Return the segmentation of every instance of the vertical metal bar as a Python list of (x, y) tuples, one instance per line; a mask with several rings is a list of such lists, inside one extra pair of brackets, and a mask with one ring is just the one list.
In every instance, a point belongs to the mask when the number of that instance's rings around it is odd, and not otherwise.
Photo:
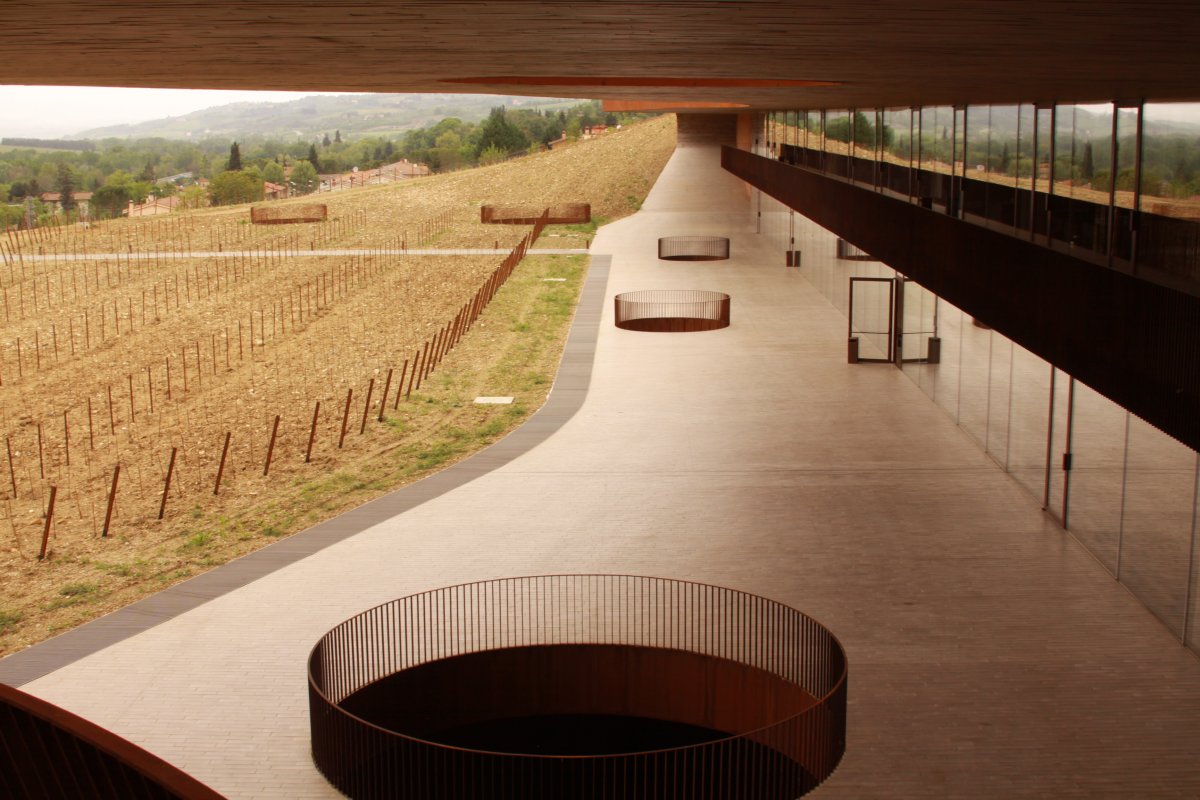
[(1193, 492), (1193, 507), (1191, 527), (1191, 543), (1189, 552), (1187, 581), (1185, 585), (1184, 614), (1181, 631), (1182, 635), (1181, 639), (1183, 644), (1187, 644), (1189, 640), (1189, 628), (1192, 622), (1192, 616), (1191, 612), (1192, 602), (1193, 585), (1196, 579), (1196, 567), (1198, 547), (1197, 542), (1197, 507), (1200, 502), (1200, 453), (1197, 454)]
[(1050, 511), (1051, 478), (1053, 466), (1053, 444), (1056, 398), (1056, 368), (1049, 364), (1050, 374), (1046, 452), (1043, 502), (1043, 511)]
[[(1073, 453), (1073, 435), (1075, 404), (1075, 388), (1076, 382), (1074, 377), (1070, 377), (1068, 387), (1068, 398), (1066, 444), (1067, 448), (1064, 456), (1068, 456)], [(1069, 530), (1069, 495), (1071, 483), (1071, 469), (1064, 469), (1063, 497), (1062, 520), (1063, 528)]]

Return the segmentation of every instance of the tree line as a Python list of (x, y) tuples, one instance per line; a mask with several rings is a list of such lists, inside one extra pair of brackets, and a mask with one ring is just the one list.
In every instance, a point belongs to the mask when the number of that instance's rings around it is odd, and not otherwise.
[[(15, 224), (25, 219), (27, 198), (35, 216), (44, 218), (53, 212), (38, 199), (43, 192), (59, 192), (67, 184), (74, 191), (93, 192), (89, 211), (96, 219), (119, 215), (129, 202), (142, 203), (151, 195), (164, 196), (178, 194), (183, 205), (221, 204), (261, 199), (263, 182), (287, 185), (294, 194), (317, 190), (320, 175), (369, 170), (404, 159), (426, 165), (435, 172), (486, 164), (548, 146), (561, 138), (577, 138), (590, 127), (600, 124), (615, 125), (646, 114), (605, 114), (596, 100), (555, 111), (499, 107), (478, 123), (450, 117), (398, 137), (368, 136), (351, 140), (335, 129), (313, 142), (270, 137), (250, 137), (231, 144), (226, 138), (194, 141), (154, 138), (131, 140), (111, 138), (89, 143), (94, 149), (51, 151), (21, 147), (0, 152), (0, 223)], [(208, 180), (207, 190), (194, 185), (200, 178)]]

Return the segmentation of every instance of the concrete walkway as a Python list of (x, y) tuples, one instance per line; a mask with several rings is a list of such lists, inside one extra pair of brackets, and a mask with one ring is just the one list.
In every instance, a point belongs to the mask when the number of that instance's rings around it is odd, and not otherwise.
[[(850, 657), (850, 737), (846, 760), (817, 796), (830, 798), (967, 797), (1195, 797), (1200, 794), (1200, 662), (1036, 507), (914, 384), (892, 367), (845, 364), (845, 320), (795, 271), (759, 243), (746, 192), (719, 168), (716, 147), (679, 149), (640, 213), (600, 231), (592, 252), (613, 255), (590, 386), (580, 409), (537, 446), (478, 478), (22, 687), (133, 740), (231, 797), (336, 797), (309, 759), (305, 659), (315, 640), (343, 618), (394, 597), (463, 581), (547, 572), (628, 572), (711, 582), (770, 596), (816, 617), (838, 634)], [(731, 294), (733, 325), (726, 330), (685, 335), (637, 334), (612, 327), (610, 299), (615, 292), (654, 288), (713, 289)], [(734, 258), (725, 262), (659, 262), (656, 238), (687, 233), (730, 236)]]

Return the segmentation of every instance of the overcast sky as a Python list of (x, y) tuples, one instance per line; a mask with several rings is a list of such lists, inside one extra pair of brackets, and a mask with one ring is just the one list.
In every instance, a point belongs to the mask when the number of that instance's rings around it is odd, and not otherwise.
[(128, 124), (180, 115), (210, 107), (236, 102), (266, 102), (291, 100), (316, 94), (312, 92), (197, 90), (0, 85), (0, 137), (67, 138), (83, 130), (115, 124)]
[[(0, 85), (0, 137), (68, 138), (87, 129), (118, 124), (129, 124), (184, 114), (206, 108), (237, 102), (280, 102), (318, 94), (311, 92), (200, 90)], [(1200, 123), (1200, 104), (1194, 103), (1152, 104), (1148, 118)]]

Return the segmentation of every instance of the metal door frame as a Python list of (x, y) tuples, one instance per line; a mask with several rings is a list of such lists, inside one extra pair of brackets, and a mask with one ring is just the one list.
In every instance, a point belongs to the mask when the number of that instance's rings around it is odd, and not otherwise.
[(855, 341), (859, 338), (855, 335), (853, 311), (854, 307), (854, 286), (855, 282), (872, 283), (888, 283), (888, 316), (887, 329), (883, 331), (863, 331), (860, 333), (876, 335), (885, 335), (887, 343), (887, 353), (885, 358), (864, 358), (856, 356), (855, 361), (862, 363), (894, 363), (896, 352), (895, 321), (896, 317), (896, 278), (866, 277), (853, 277), (849, 278), (848, 333), (848, 340)]

